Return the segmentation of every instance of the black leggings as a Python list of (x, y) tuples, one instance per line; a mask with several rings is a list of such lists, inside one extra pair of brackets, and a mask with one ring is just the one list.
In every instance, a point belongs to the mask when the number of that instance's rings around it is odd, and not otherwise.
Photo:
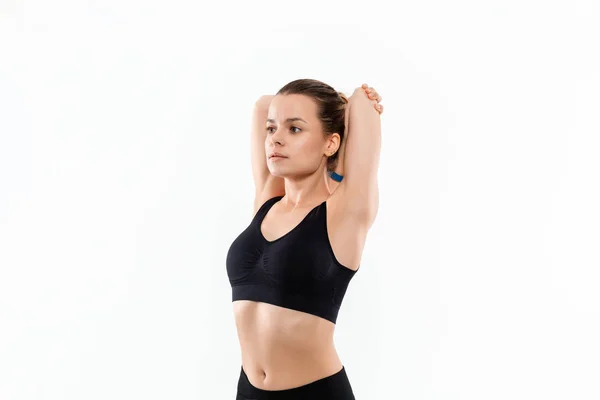
[(245, 372), (242, 367), (238, 383), (238, 390), (236, 400), (355, 400), (353, 392), (344, 367), (340, 371), (334, 374), (302, 386), (294, 388), (282, 390), (265, 390), (257, 388), (251, 384)]

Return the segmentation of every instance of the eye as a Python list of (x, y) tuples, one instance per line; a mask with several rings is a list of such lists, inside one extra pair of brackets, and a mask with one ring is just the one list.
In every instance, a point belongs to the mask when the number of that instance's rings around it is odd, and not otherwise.
[[(271, 129), (276, 129), (273, 127), (267, 127), (266, 130), (268, 133), (273, 133)], [(298, 131), (296, 132), (292, 132), (294, 133), (298, 133), (302, 130), (300, 128), (293, 126), (289, 129), (298, 129)]]

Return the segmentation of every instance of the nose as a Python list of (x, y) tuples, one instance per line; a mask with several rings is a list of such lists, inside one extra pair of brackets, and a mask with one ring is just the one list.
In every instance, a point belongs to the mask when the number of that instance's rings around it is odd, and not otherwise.
[(277, 143), (279, 145), (283, 144), (282, 143), (282, 135), (280, 132), (280, 130), (277, 130), (271, 134), (270, 137), (270, 142), (274, 144), (275, 143)]

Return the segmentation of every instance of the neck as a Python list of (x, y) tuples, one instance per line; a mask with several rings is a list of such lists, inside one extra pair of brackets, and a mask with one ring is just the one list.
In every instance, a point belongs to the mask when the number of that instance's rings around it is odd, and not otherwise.
[(281, 202), (294, 208), (312, 207), (328, 198), (331, 192), (331, 186), (328, 186), (329, 182), (327, 181), (328, 177), (325, 171), (317, 172), (316, 173), (298, 178), (285, 178), (285, 195)]

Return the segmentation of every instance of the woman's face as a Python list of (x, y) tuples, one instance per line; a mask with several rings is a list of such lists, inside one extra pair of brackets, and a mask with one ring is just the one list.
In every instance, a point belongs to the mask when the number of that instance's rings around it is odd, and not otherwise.
[[(303, 177), (314, 173), (326, 163), (326, 154), (332, 152), (337, 146), (334, 138), (329, 137), (325, 138), (317, 114), (317, 104), (307, 96), (298, 94), (276, 95), (270, 103), (266, 125), (267, 134), (265, 141), (265, 151), (267, 159), (267, 165), (270, 171), (274, 176), (285, 177)], [(270, 157), (273, 152), (281, 153), (284, 157)]]

